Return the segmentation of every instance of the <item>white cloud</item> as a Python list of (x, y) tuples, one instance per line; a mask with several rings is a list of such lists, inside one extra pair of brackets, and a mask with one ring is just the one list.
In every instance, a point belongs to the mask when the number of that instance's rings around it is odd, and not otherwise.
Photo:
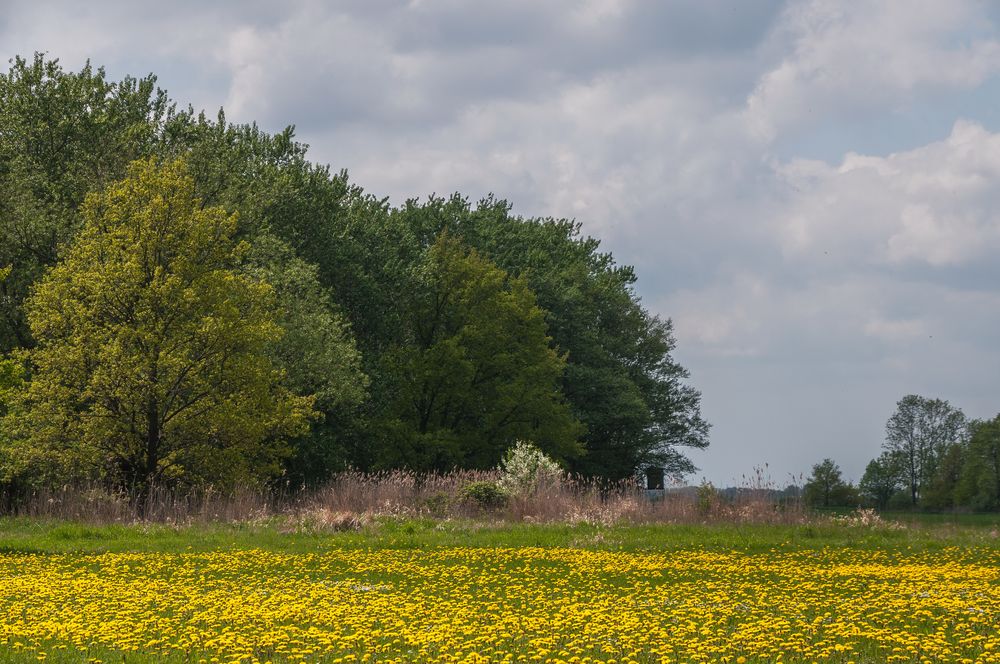
[(793, 161), (778, 170), (787, 190), (775, 214), (776, 232), (788, 257), (793, 260), (825, 260), (844, 268), (865, 265), (898, 265), (915, 264), (936, 267), (966, 265), (982, 261), (993, 262), (1000, 249), (1000, 135), (968, 121), (958, 121), (946, 139), (908, 151), (882, 157), (848, 154), (838, 167), (811, 161)]
[(1000, 71), (1000, 42), (994, 37), (978, 36), (973, 28), (986, 22), (980, 5), (969, 2), (890, 2), (866, 0), (844, 4), (835, 0), (816, 0), (791, 4), (774, 32), (774, 38), (790, 49), (773, 69), (762, 77), (747, 102), (748, 123), (759, 138), (770, 141), (780, 132), (811, 125), (826, 118), (863, 111), (903, 108), (919, 92), (973, 87)]

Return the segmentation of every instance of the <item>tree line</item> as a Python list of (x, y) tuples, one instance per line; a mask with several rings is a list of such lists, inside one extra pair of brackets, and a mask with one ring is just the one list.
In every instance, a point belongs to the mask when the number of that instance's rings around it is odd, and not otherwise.
[(460, 194), (391, 204), (326, 167), (310, 162), (292, 127), (274, 134), (177, 106), (152, 76), (110, 81), (102, 68), (65, 71), (57, 61), (37, 54), (31, 59), (15, 58), (0, 82), (0, 481), (12, 493), (41, 485), (88, 480), (130, 489), (282, 483), (298, 486), (320, 482), (339, 470), (492, 468), (517, 440), (529, 440), (572, 473), (609, 480), (627, 478), (644, 464), (658, 464), (677, 476), (694, 470), (683, 449), (707, 447), (708, 429), (686, 371), (672, 358), (675, 342), (670, 321), (647, 312), (635, 292), (636, 275), (568, 219), (515, 217), (508, 202), (490, 197), (473, 204)]
[(813, 467), (812, 474), (804, 488), (806, 501), (817, 506), (855, 506), (862, 503), (878, 508), (944, 510), (1000, 511), (1000, 415), (990, 420), (969, 419), (962, 411), (944, 400), (911, 394), (900, 399), (887, 422), (885, 439), (881, 454), (867, 464), (864, 474), (856, 487), (844, 481), (839, 467), (829, 458)]

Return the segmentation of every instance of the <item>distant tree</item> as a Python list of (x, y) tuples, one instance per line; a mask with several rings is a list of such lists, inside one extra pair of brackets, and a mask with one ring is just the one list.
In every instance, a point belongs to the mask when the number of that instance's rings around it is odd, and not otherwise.
[(869, 462), (859, 483), (859, 491), (879, 509), (885, 509), (893, 495), (901, 488), (901, 460), (894, 453), (884, 452), (877, 458)]
[(838, 465), (828, 458), (813, 466), (811, 475), (803, 487), (805, 502), (809, 505), (817, 507), (825, 507), (844, 506), (850, 503), (854, 497), (853, 487), (843, 481), (841, 471)]
[(965, 463), (957, 491), (959, 502), (974, 509), (995, 511), (1000, 510), (1000, 415), (991, 420), (975, 423), (967, 449)]
[(934, 474), (924, 490), (921, 501), (923, 507), (933, 510), (949, 510), (958, 506), (957, 499), (957, 491), (963, 475), (968, 445), (964, 442), (957, 442), (946, 445), (937, 463)]
[(22, 354), (30, 368), (30, 381), (5, 421), (9, 437), (7, 460), (71, 477), (91, 469), (136, 490), (141, 500), (155, 484), (252, 481), (278, 472), (277, 462), (288, 452), (286, 438), (304, 433), (313, 414), (313, 396), (297, 396), (284, 386), (282, 370), (272, 361), (273, 348), (284, 336), (272, 286), (241, 271), (247, 246), (233, 239), (237, 220), (219, 208), (203, 207), (182, 162), (133, 164), (127, 179), (87, 197), (82, 210), (83, 226), (58, 263), (44, 275), (26, 304), (28, 322), (38, 346)]
[(929, 399), (916, 395), (907, 395), (897, 403), (897, 410), (889, 419), (886, 426), (886, 438), (883, 448), (888, 452), (898, 455), (901, 460), (903, 477), (910, 494), (912, 506), (917, 506), (923, 490), (933, 478), (939, 461), (949, 444), (960, 442), (967, 433), (966, 419), (961, 410), (954, 408), (946, 401), (938, 399)]

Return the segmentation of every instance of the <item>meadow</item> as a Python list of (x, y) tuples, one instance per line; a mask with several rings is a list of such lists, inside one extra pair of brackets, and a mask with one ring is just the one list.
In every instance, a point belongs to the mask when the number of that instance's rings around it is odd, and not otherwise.
[(523, 521), (386, 516), (348, 527), (277, 518), (232, 523), (170, 524), (84, 524), (37, 518), (5, 519), (0, 530), (0, 660), (16, 662), (416, 662), (420, 661), (707, 662), (1000, 662), (1000, 546), (995, 525), (893, 524), (876, 520), (816, 518), (792, 523), (601, 523), (596, 521), (529, 523)]

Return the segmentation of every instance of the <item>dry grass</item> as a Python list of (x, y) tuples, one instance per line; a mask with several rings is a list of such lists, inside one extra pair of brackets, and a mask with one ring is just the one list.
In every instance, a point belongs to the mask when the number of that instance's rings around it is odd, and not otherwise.
[(573, 477), (541, 486), (528, 495), (510, 495), (502, 505), (482, 506), (462, 491), (472, 483), (496, 483), (501, 478), (498, 471), (459, 471), (441, 474), (420, 474), (404, 471), (372, 473), (347, 472), (336, 475), (323, 489), (284, 494), (249, 489), (225, 494), (210, 490), (182, 493), (155, 491), (141, 507), (126, 494), (93, 487), (35, 491), (20, 502), (12, 512), (18, 516), (95, 524), (147, 522), (178, 524), (205, 523), (237, 523), (279, 519), (283, 529), (299, 532), (357, 530), (379, 516), (415, 518), (469, 518), (486, 522), (553, 522), (609, 524), (674, 523), (800, 523), (808, 519), (800, 503), (777, 504), (770, 481), (759, 471), (733, 496), (726, 498), (707, 483), (699, 487), (675, 486), (661, 492), (645, 492), (634, 482), (622, 482), (608, 486)]

